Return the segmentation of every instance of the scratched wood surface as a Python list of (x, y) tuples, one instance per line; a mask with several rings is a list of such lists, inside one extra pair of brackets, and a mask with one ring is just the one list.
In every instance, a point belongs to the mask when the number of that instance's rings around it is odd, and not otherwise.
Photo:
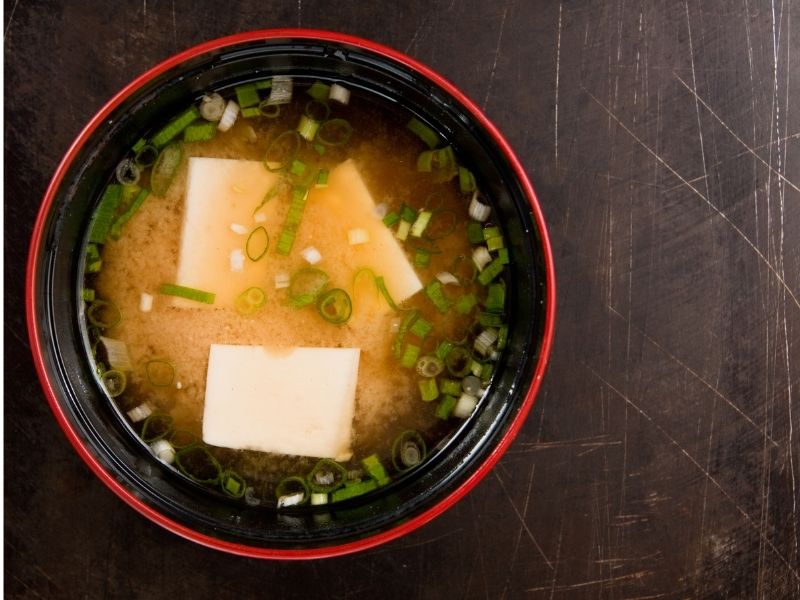
[[(276, 1), (109, 2), (5, 0), (5, 594), (10, 598), (310, 598), (800, 598), (800, 401), (800, 44), (800, 3), (794, 0), (578, 1), (555, 0), (358, 2)], [(232, 557), (185, 542), (136, 515), (88, 473), (52, 420), (29, 358), (21, 295), (27, 240), (46, 183), (72, 139), (94, 112), (133, 76), (184, 47), (224, 34), (274, 26), (306, 26), (346, 31), (395, 47), (440, 71), (473, 98), (506, 135), (536, 186), (552, 237), (558, 276), (559, 311), (552, 363), (533, 412), (508, 454), (476, 489), (443, 516), (403, 539), (354, 557), (284, 565)]]

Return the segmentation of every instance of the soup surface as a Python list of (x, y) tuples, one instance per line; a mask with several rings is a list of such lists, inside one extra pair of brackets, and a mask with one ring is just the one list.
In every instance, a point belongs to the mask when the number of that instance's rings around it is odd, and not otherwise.
[[(226, 94), (226, 108), (236, 101), (239, 113), (231, 128), (221, 132), (219, 122), (193, 113), (148, 132), (135, 153), (139, 163), (125, 163), (109, 188), (120, 196), (111, 210), (101, 202), (90, 230), (83, 287), (88, 340), (100, 381), (135, 430), (157, 455), (199, 484), (254, 504), (327, 503), (374, 490), (423, 463), (432, 450), (468, 417), (487, 390), (506, 337), (504, 267), (508, 257), (501, 234), (468, 169), (458, 164), (452, 149), (412, 116), (354, 94), (345, 105), (326, 84), (295, 81), (289, 103), (273, 104), (275, 83), (267, 81)], [(318, 432), (284, 430), (313, 414), (293, 414), (291, 391), (312, 389), (296, 402), (298, 412), (320, 412), (322, 429), (344, 441), (327, 454), (295, 455), (246, 442), (213, 446), (208, 402), (215, 391), (215, 424), (227, 422), (226, 407), (235, 412), (223, 437), (236, 440), (236, 427), (260, 418), (264, 429), (286, 434), (289, 449)], [(294, 362), (294, 379), (255, 376), (261, 365), (282, 368), (276, 358), (240, 371), (238, 363), (255, 355), (244, 350), (210, 366), (210, 348), (266, 348), (267, 355), (276, 356), (302, 349), (357, 350), (352, 395), (312, 387), (314, 377), (347, 388), (347, 374), (330, 369), (321, 352), (319, 362)], [(281, 410), (251, 413), (247, 407), (264, 401)], [(225, 401), (225, 376), (237, 401)]]

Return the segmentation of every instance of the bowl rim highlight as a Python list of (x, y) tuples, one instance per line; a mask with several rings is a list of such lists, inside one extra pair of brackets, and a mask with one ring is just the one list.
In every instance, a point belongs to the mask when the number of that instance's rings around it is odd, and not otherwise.
[[(95, 114), (69, 147), (48, 185), (33, 228), (27, 262), (25, 291), (26, 317), (30, 344), (37, 373), (49, 405), (59, 425), (78, 454), (100, 480), (128, 505), (153, 522), (182, 537), (207, 547), (246, 557), (290, 560), (332, 557), (353, 553), (380, 545), (407, 534), (432, 520), (456, 503), (483, 479), (506, 451), (521, 428), (535, 400), (549, 359), (554, 333), (556, 301), (554, 263), (546, 226), (537, 196), (520, 162), (506, 140), (481, 109), (452, 83), (428, 67), (403, 53), (378, 43), (348, 34), (315, 29), (295, 28), (280, 28), (244, 32), (214, 39), (189, 48), (159, 63), (134, 79), (115, 95)], [(541, 242), (542, 259), (545, 267), (545, 314), (542, 340), (533, 377), (518, 411), (505, 433), (486, 458), (462, 483), (443, 498), (408, 520), (360, 539), (328, 546), (297, 549), (277, 549), (252, 546), (214, 538), (177, 522), (146, 504), (108, 472), (83, 444), (80, 436), (70, 422), (55, 393), (52, 381), (56, 376), (46, 370), (41, 342), (41, 329), (36, 317), (35, 295), (45, 224), (60, 186), (70, 166), (98, 126), (125, 100), (153, 79), (186, 61), (204, 54), (244, 43), (267, 42), (286, 38), (350, 45), (406, 67), (436, 85), (463, 105), (470, 117), (483, 127), (500, 149), (523, 190), (529, 203)]]

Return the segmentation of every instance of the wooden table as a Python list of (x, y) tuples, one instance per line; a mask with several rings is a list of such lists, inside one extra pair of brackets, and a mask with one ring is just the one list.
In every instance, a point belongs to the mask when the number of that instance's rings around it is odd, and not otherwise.
[[(382, 2), (275, 1), (105, 2), (15, 0), (5, 2), (5, 591), (9, 598), (609, 598), (800, 598), (800, 146), (798, 2), (757, 0), (673, 2), (478, 0)], [(467, 498), (420, 530), (377, 549), (344, 558), (289, 564), (236, 558), (186, 542), (135, 514), (94, 477), (69, 446), (50, 413), (33, 369), (24, 319), (23, 284), (28, 237), (46, 184), (67, 147), (94, 112), (131, 78), (182, 48), (239, 30), (296, 25), (344, 31), (390, 45), (429, 65), (462, 88), (504, 132), (536, 186), (553, 241), (558, 279), (558, 321), (552, 360), (537, 402), (519, 437), (495, 469)]]

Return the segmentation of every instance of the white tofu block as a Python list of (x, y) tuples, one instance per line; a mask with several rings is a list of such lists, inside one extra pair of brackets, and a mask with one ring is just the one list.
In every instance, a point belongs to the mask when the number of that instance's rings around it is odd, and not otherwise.
[(209, 356), (203, 423), (203, 440), (210, 445), (293, 455), (346, 460), (351, 456), (351, 440), (360, 353), (358, 348), (273, 348), (257, 346), (211, 344)]
[[(307, 213), (320, 222), (324, 222), (330, 235), (340, 242), (330, 249), (314, 241), (327, 261), (347, 264), (354, 274), (360, 268), (369, 267), (377, 274), (384, 277), (387, 289), (395, 302), (400, 302), (420, 291), (424, 287), (393, 233), (375, 213), (376, 204), (354, 162), (351, 158), (336, 167), (329, 174), (328, 187), (310, 190)], [(350, 245), (348, 232), (355, 229), (363, 230), (368, 241), (362, 244)]]
[[(199, 157), (189, 157), (187, 183), (184, 206), (183, 225), (176, 283), (217, 294), (214, 307), (233, 306), (236, 298), (243, 290), (256, 285), (262, 286), (266, 276), (266, 261), (243, 261), (241, 270), (232, 269), (231, 252), (243, 251), (247, 236), (232, 230), (231, 223), (245, 227), (248, 234), (257, 225), (252, 214), (277, 180), (277, 175), (266, 170), (260, 161), (253, 161)], [(202, 307), (199, 303), (176, 299), (176, 305)]]

